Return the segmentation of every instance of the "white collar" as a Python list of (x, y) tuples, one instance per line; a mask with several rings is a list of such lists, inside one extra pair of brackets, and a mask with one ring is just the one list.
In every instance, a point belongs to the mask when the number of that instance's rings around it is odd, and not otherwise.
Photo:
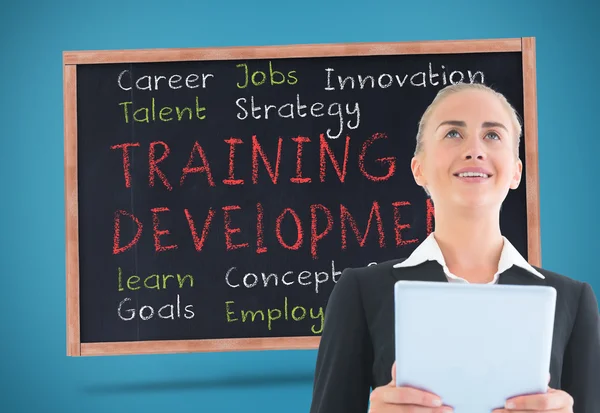
[[(433, 231), (413, 252), (406, 260), (394, 265), (394, 268), (409, 267), (416, 266), (427, 261), (437, 261), (443, 268), (447, 275), (451, 275), (447, 267), (442, 253), (436, 240)], [(542, 279), (546, 279), (543, 275), (530, 265), (512, 244), (508, 240), (506, 237), (502, 237), (504, 242), (503, 247), (498, 265), (498, 269), (494, 277), (496, 279), (500, 273), (504, 272), (514, 265), (522, 268), (532, 273)]]

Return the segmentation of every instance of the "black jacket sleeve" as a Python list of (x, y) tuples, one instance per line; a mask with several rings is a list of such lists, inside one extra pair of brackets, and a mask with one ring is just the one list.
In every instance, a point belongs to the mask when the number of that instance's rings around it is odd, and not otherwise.
[(564, 356), (561, 388), (574, 398), (574, 413), (600, 413), (600, 318), (597, 300), (590, 285), (583, 282), (580, 296), (579, 303), (571, 335)]
[(359, 283), (354, 270), (346, 269), (340, 277), (331, 294), (326, 308), (324, 326), (318, 351), (317, 358), (312, 401), (310, 413), (367, 413), (371, 385), (373, 354), (372, 346), (365, 316)]

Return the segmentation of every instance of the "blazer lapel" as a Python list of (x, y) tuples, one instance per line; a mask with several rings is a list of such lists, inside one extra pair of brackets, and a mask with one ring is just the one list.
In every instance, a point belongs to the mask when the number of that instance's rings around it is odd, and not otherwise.
[(500, 274), (498, 284), (502, 284), (507, 285), (507, 284), (518, 285), (546, 285), (546, 281), (533, 274), (525, 269), (516, 266), (512, 266), (512, 267)]

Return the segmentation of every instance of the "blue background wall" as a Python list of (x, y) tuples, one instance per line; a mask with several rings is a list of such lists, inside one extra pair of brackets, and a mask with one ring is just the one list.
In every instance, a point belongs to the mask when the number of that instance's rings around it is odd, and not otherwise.
[(0, 118), (2, 150), (0, 168), (3, 190), (0, 219), (2, 270), (0, 285), (0, 311), (2, 322), (0, 341), (0, 410), (7, 412), (111, 412), (242, 412), (285, 413), (308, 412), (316, 352), (307, 351), (66, 358), (63, 168), (62, 50), (286, 44), (304, 43), (462, 39), (533, 36), (537, 37), (537, 61), (539, 120), (539, 158), (541, 181), (542, 254), (544, 267), (591, 283), (600, 296), (600, 279), (594, 263), (598, 256), (596, 234), (600, 229), (596, 212), (600, 144), (598, 120), (598, 69), (600, 65), (599, 7), (592, 1), (573, 1), (571, 6), (550, 1), (467, 2), (430, 0), (418, 6), (402, 1), (352, 3), (347, 1), (259, 2), (181, 1), (177, 2), (121, 1), (105, 0), (101, 2), (10, 3), (0, 9), (0, 40), (2, 47)]

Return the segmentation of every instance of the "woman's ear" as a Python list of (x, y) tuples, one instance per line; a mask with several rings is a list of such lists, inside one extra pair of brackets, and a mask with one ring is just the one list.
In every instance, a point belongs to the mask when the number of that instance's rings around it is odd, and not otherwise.
[(511, 181), (510, 188), (514, 190), (518, 188), (519, 187), (522, 176), (522, 161), (518, 158), (515, 167), (515, 172)]
[(423, 174), (421, 159), (421, 156), (417, 155), (412, 158), (411, 163), (411, 168), (415, 181), (419, 186), (424, 187), (426, 186), (426, 182), (425, 177)]

